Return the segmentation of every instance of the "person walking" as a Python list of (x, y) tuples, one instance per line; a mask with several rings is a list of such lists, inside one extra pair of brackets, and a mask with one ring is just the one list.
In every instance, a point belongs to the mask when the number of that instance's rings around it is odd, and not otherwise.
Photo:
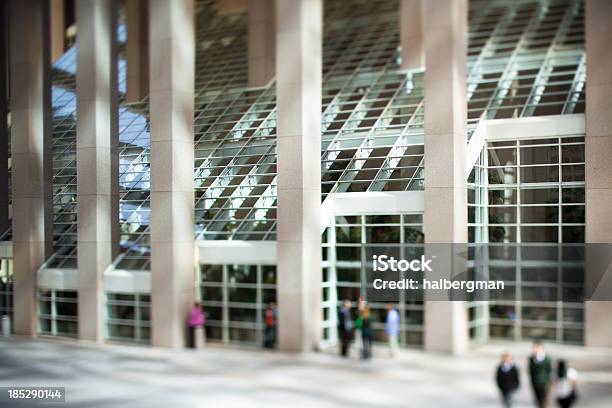
[(365, 306), (362, 311), (361, 318), (362, 323), (361, 324), (362, 346), (362, 358), (367, 359), (371, 358), (372, 354), (371, 347), (373, 336), (371, 325), (370, 314), (370, 310), (368, 306)]
[(556, 379), (554, 384), (556, 399), (560, 408), (569, 408), (573, 405), (577, 398), (577, 371), (569, 366), (568, 368), (566, 361), (560, 360), (558, 363)]
[(512, 398), (514, 394), (518, 389), (520, 385), (519, 371), (512, 358), (509, 353), (506, 352), (502, 354), (502, 360), (497, 369), (496, 376), (496, 383), (500, 391), (502, 399), (502, 403), (505, 408), (510, 408), (512, 405)]
[(362, 329), (362, 319), (364, 308), (366, 307), (366, 303), (362, 296), (359, 296), (357, 303), (357, 314), (355, 318), (354, 323), (353, 337), (354, 343), (353, 347), (360, 353), (363, 353), (363, 343), (362, 338), (363, 340)]
[(341, 345), (341, 355), (344, 357), (348, 357), (349, 350), (351, 339), (352, 341), (353, 323), (351, 313), (351, 301), (345, 300), (342, 305), (339, 315), (338, 324), (338, 329), (340, 337)]
[(274, 302), (270, 302), (267, 307), (265, 311), (265, 320), (264, 347), (271, 349), (275, 348), (276, 344), (276, 331), (277, 321), (276, 306)]
[(392, 303), (387, 304), (386, 328), (386, 332), (388, 340), (390, 351), (391, 357), (395, 357), (398, 351), (399, 347), (398, 343), (399, 327), (399, 313), (394, 308)]
[(198, 345), (197, 340), (197, 335), (198, 331), (202, 331), (204, 333), (205, 315), (201, 304), (196, 302), (191, 309), (188, 319), (189, 335), (189, 346), (192, 348), (197, 348)]
[(533, 352), (529, 359), (529, 370), (532, 388), (534, 393), (536, 404), (539, 408), (545, 407), (552, 376), (552, 368), (550, 359), (545, 352), (542, 343), (539, 341), (535, 341), (533, 347)]

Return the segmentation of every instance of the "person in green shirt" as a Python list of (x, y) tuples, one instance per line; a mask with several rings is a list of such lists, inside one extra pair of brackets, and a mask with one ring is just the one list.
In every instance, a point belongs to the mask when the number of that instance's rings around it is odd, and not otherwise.
[(541, 341), (535, 341), (533, 347), (533, 352), (528, 361), (529, 371), (532, 387), (537, 406), (541, 408), (545, 407), (548, 393), (552, 377), (552, 367), (550, 358), (546, 355)]

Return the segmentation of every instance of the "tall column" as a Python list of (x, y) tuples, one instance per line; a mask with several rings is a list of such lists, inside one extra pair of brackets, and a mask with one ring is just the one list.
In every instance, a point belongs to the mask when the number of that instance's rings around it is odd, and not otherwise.
[(152, 343), (158, 346), (179, 347), (185, 344), (185, 320), (194, 297), (195, 282), (194, 207), (194, 146), (193, 125), (194, 103), (195, 37), (194, 0), (152, 0), (150, 4), (150, 80), (151, 174), (152, 328)]
[(249, 87), (259, 87), (266, 86), (275, 75), (275, 32), (275, 0), (250, 0), (248, 4), (248, 81)]
[(422, 5), (422, 0), (400, 0), (400, 28), (401, 62), (401, 69), (420, 70), (425, 68), (425, 49), (423, 32)]
[[(586, 100), (586, 243), (612, 245), (612, 213), (610, 205), (612, 201), (612, 163), (610, 156), (612, 149), (612, 83), (612, 46), (609, 41), (612, 36), (612, 2), (605, 0), (586, 0), (586, 33), (587, 81)], [(609, 316), (612, 312), (612, 301), (586, 301), (585, 306), (585, 342), (587, 346), (612, 347), (612, 320)]]
[(10, 73), (12, 130), (11, 128), (13, 211), (14, 306), (15, 334), (36, 335), (36, 295), (37, 289), (36, 272), (52, 251), (52, 185), (50, 116), (51, 112), (49, 31), (47, 2), (43, 0), (13, 0), (9, 2), (10, 18)]
[(8, 90), (7, 73), (8, 55), (7, 26), (8, 22), (7, 15), (8, 11), (7, 7), (7, 3), (3, 2), (0, 5), (0, 237), (9, 227), (9, 198), (8, 179), (9, 175), (8, 170), (8, 129), (7, 124), (8, 102)]
[[(426, 243), (452, 252), (446, 254), (452, 262), (452, 274), (460, 273), (465, 266), (458, 262), (450, 247), (436, 244), (467, 243), (467, 181), (464, 174), (467, 143), (466, 63), (467, 49), (467, 0), (429, 0), (424, 3), (426, 65), (425, 82), (425, 206), (424, 223)], [(466, 303), (461, 301), (437, 301), (427, 300), (425, 304), (425, 328), (424, 341), (426, 350), (458, 354), (466, 350), (468, 336)]]
[(127, 65), (127, 81), (126, 102), (137, 102), (142, 100), (149, 92), (149, 59), (148, 24), (148, 0), (126, 0), (125, 4), (127, 29), (126, 55)]
[(66, 31), (65, 16), (65, 4), (64, 0), (50, 0), (50, 11), (51, 37), (51, 61), (53, 62), (63, 55), (65, 48), (65, 35)]
[(277, 169), (278, 173), (277, 226), (278, 264), (277, 279), (279, 347), (282, 351), (308, 351), (318, 346), (320, 335), (321, 305), (321, 247), (320, 220), (321, 187), (320, 168), (322, 73), (322, 0), (283, 0), (276, 2), (277, 28), (276, 38), (277, 106)]
[(103, 341), (103, 273), (111, 265), (118, 250), (118, 181), (117, 87), (116, 0), (100, 1), (78, 0), (76, 4), (76, 16), (78, 28), (77, 59), (77, 246), (79, 306), (79, 338), (93, 341)]
[(247, 8), (247, 2), (250, 0), (217, 0), (217, 8), (219, 13), (222, 14), (233, 13), (241, 11)]

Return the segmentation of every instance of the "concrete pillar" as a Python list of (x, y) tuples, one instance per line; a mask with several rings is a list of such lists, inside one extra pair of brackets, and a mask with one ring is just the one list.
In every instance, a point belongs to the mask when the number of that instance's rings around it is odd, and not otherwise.
[(9, 4), (10, 16), (10, 70), (12, 133), (12, 168), (14, 291), (14, 326), (16, 335), (35, 335), (37, 331), (37, 316), (36, 297), (37, 289), (36, 272), (52, 251), (52, 217), (51, 118), (50, 59), (48, 11), (48, 3), (43, 0), (11, 0)]
[(93, 2), (88, 0), (77, 0), (76, 5), (76, 15), (78, 28), (77, 57), (77, 236), (79, 335), (81, 339), (99, 342), (103, 340), (103, 308), (104, 302), (103, 273), (111, 265), (118, 250), (118, 179), (117, 88), (117, 55), (116, 36), (117, 6), (116, 1)]
[(53, 62), (63, 55), (65, 48), (65, 35), (66, 31), (65, 16), (65, 4), (64, 0), (50, 0), (50, 6), (51, 52), (51, 61)]
[(0, 237), (9, 227), (9, 198), (8, 179), (9, 175), (8, 170), (8, 126), (7, 122), (8, 104), (8, 89), (7, 74), (8, 54), (7, 29), (8, 21), (7, 16), (8, 10), (6, 1), (0, 4)]
[[(586, 242), (592, 244), (612, 244), (612, 211), (610, 205), (612, 201), (612, 161), (610, 157), (612, 150), (612, 83), (612, 46), (609, 41), (612, 36), (612, 2), (605, 0), (587, 0), (585, 28), (586, 32), (587, 79), (586, 100)], [(585, 301), (585, 342), (586, 346), (612, 347), (612, 320), (609, 316), (612, 312), (612, 301)]]
[(217, 9), (219, 14), (236, 13), (244, 10), (247, 8), (247, 4), (249, 0), (217, 0)]
[(277, 108), (277, 160), (278, 180), (277, 219), (278, 273), (277, 279), (279, 348), (286, 351), (307, 351), (317, 347), (320, 339), (321, 303), (321, 245), (320, 222), (321, 185), (320, 176), (320, 128), (322, 84), (322, 0), (283, 0), (276, 2), (277, 28), (276, 38)]
[[(425, 206), (424, 223), (426, 244), (467, 243), (467, 181), (464, 174), (467, 144), (466, 62), (467, 50), (467, 14), (468, 8), (466, 0), (429, 0), (424, 3), (424, 25), (426, 60), (425, 89)], [(465, 301), (440, 301), (426, 300), (425, 305), (425, 324), (424, 345), (426, 350), (460, 354), (466, 350), (468, 341), (467, 314)], [(452, 275), (459, 273), (465, 268), (465, 262), (454, 256), (449, 245), (433, 246), (448, 251), (446, 255), (450, 261)]]
[(400, 31), (401, 61), (401, 69), (416, 70), (421, 70), (425, 68), (425, 49), (423, 31), (422, 4), (422, 0), (400, 0)]
[(127, 65), (127, 80), (126, 102), (137, 102), (142, 100), (149, 92), (149, 59), (148, 24), (148, 0), (126, 0), (125, 6), (127, 30), (126, 55)]
[(194, 0), (152, 0), (150, 4), (150, 59), (151, 197), (152, 343), (157, 346), (176, 347), (184, 346), (186, 337), (186, 318), (194, 298), (195, 282), (194, 205), (194, 141), (193, 130), (195, 46)]
[(249, 87), (259, 87), (266, 86), (273, 78), (275, 74), (275, 37), (276, 33), (275, 26), (275, 0), (250, 0), (248, 4), (248, 83)]

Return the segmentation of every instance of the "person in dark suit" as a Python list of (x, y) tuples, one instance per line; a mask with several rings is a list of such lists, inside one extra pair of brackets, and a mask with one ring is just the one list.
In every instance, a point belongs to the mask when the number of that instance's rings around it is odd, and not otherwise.
[(498, 366), (496, 374), (496, 382), (501, 394), (503, 406), (507, 408), (511, 407), (513, 394), (518, 390), (520, 383), (519, 371), (517, 367), (509, 353), (505, 352), (502, 356), (502, 361)]
[(361, 316), (362, 320), (362, 341), (363, 345), (362, 356), (363, 359), (367, 359), (371, 358), (372, 354), (372, 349), (371, 345), (373, 340), (373, 334), (371, 326), (370, 311), (369, 306), (364, 306)]
[(349, 352), (350, 343), (352, 339), (352, 335), (354, 326), (351, 314), (351, 305), (350, 301), (346, 300), (343, 304), (339, 312), (338, 325), (338, 332), (340, 337), (341, 345), (341, 354), (343, 357), (347, 357)]
[(537, 406), (541, 408), (545, 407), (552, 376), (552, 367), (550, 358), (546, 355), (542, 343), (539, 341), (535, 341), (533, 348), (533, 352), (529, 359), (529, 370), (532, 387)]

